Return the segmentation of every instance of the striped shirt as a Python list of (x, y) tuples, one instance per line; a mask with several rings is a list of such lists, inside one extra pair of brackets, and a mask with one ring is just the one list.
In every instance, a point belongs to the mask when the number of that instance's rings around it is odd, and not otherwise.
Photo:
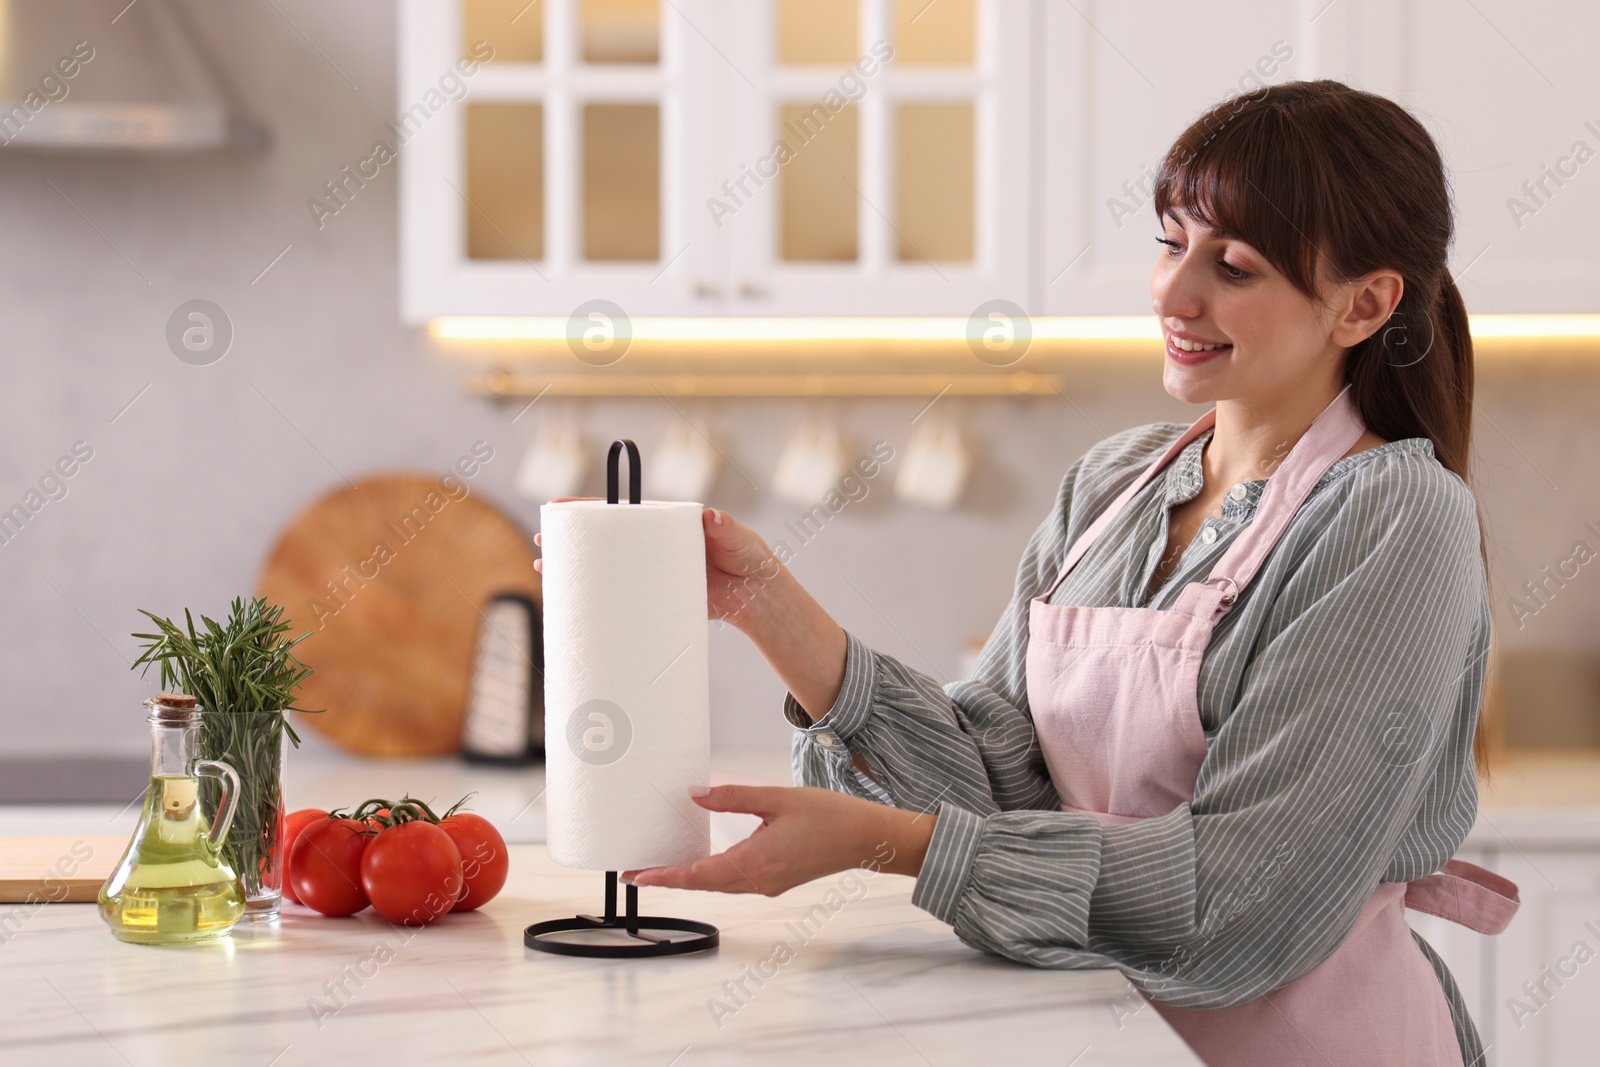
[[(1259, 997), (1309, 972), (1338, 947), (1379, 882), (1406, 882), (1440, 870), (1472, 827), (1478, 802), (1472, 748), (1489, 647), (1490, 610), (1473, 493), (1438, 462), (1427, 438), (1400, 439), (1339, 459), (1324, 473), (1250, 584), (1216, 626), (1199, 674), (1198, 706), (1208, 746), (1191, 801), (1162, 816), (1104, 828), (1087, 814), (1063, 812), (1032, 727), (1025, 673), (1030, 601), (1054, 582), (1070, 544), (1187, 426), (1160, 422), (1121, 432), (1095, 446), (1066, 472), (1053, 506), (1025, 545), (1010, 600), (968, 679), (942, 684), (848, 633), (844, 684), (832, 708), (814, 724), (787, 693), (795, 781), (939, 816), (911, 899), (975, 948), (1046, 968), (1116, 968), (1150, 998), (1184, 1008), (1224, 1007)], [(1167, 542), (1167, 510), (1201, 492), (1207, 430), (1127, 505), (1053, 593), (1051, 604), (1169, 609), (1186, 583), (1203, 580), (1253, 514), (1267, 479), (1248, 480), (1225, 496), (1220, 516), (1207, 519), (1154, 596), (1145, 596)], [(1467, 1064), (1482, 1046), (1453, 978), (1431, 947), (1416, 938), (1444, 987)]]

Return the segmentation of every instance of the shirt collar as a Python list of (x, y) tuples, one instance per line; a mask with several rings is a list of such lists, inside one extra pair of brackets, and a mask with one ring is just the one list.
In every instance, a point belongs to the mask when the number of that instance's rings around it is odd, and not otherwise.
[(1167, 470), (1165, 500), (1169, 507), (1191, 500), (1200, 492), (1204, 484), (1202, 460), (1204, 448), (1211, 438), (1214, 430), (1207, 429), (1189, 443), (1169, 465)]
[[(1186, 502), (1198, 495), (1204, 485), (1203, 452), (1215, 431), (1209, 428), (1189, 443), (1168, 466), (1165, 482), (1165, 498), (1168, 508)], [(1358, 464), (1385, 453), (1415, 453), (1433, 459), (1434, 451), (1431, 440), (1424, 436), (1394, 440), (1340, 459), (1330, 466), (1319, 481), (1320, 485), (1341, 476)], [(1244, 500), (1235, 500), (1229, 492), (1223, 500), (1223, 518), (1229, 518), (1252, 513), (1267, 483), (1267, 477), (1243, 481), (1246, 492)]]

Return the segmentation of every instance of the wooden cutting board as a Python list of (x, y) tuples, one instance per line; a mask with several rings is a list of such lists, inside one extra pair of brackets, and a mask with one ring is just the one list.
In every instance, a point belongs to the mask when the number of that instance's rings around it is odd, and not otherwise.
[(521, 593), (541, 603), (541, 587), (530, 542), (517, 523), (458, 480), (449, 488), (436, 477), (397, 474), (364, 478), (316, 501), (291, 522), (271, 551), (258, 584), (258, 593), (281, 605), (292, 636), (313, 631), (295, 653), (315, 671), (300, 691), (299, 706), (327, 711), (293, 718), (353, 753), (400, 758), (458, 752), (481, 609), (498, 593)]
[(101, 886), (110, 875), (127, 847), (129, 839), (126, 835), (0, 837), (0, 904), (95, 902)]

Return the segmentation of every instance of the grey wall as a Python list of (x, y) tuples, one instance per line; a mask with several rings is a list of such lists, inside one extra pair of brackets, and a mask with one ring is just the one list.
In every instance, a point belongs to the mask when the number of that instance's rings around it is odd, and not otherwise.
[[(0, 546), (0, 751), (143, 751), (142, 701), (154, 684), (130, 672), (139, 607), (175, 614), (186, 606), (220, 613), (231, 596), (251, 590), (268, 547), (292, 513), (348, 476), (400, 467), (439, 472), (483, 437), (497, 454), (473, 486), (533, 527), (537, 509), (510, 490), (516, 463), (533, 420), (558, 413), (557, 401), (544, 401), (514, 427), (508, 411), (460, 394), (461, 367), (397, 321), (396, 180), (390, 167), (319, 233), (304, 204), (331, 175), (366, 152), (393, 111), (394, 12), (388, 2), (194, 4), (199, 25), (253, 110), (272, 125), (277, 141), (270, 155), (159, 161), (0, 156), (0, 297), (5, 311), (0, 409), (0, 507), (17, 502), (76, 440), (89, 442), (95, 456), (11, 543)], [(1098, 438), (1134, 423), (1199, 414), (1165, 396), (1156, 359), (1084, 368), (1071, 387), (1079, 411), (1062, 401), (939, 401), (958, 409), (980, 457), (963, 509), (936, 514), (893, 501), (886, 474), (799, 553), (792, 568), (844, 625), (911, 664), (952, 678), (967, 640), (985, 634), (1005, 602), (1017, 557), (1068, 465)], [(1479, 439), (1484, 500), (1494, 522), (1496, 574), (1510, 591), (1569, 553), (1588, 520), (1600, 521), (1600, 362), (1499, 362), (1484, 368)], [(705, 409), (717, 439), (760, 489), (725, 468), (711, 499), (775, 539), (800, 510), (765, 491), (784, 436), (804, 411), (799, 401), (714, 402)], [(728, 747), (785, 744), (780, 687), (744, 639), (730, 630), (713, 634), (715, 742)], [(1600, 632), (1600, 563), (1590, 565), (1522, 630), (1501, 627), (1507, 646), (1590, 656)], [(174, 307), (196, 297), (221, 304), (237, 330), (232, 352), (212, 367), (188, 367), (168, 352), (163, 329)], [(678, 414), (663, 401), (582, 402), (578, 410), (591, 442), (632, 435), (647, 447)], [(902, 448), (921, 401), (842, 401), (837, 410), (861, 449), (880, 436)], [(289, 253), (253, 282), (286, 244)]]

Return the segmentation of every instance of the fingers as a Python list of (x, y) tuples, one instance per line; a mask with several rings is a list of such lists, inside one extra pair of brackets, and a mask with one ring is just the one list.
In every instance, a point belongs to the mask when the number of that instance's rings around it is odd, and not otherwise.
[(747, 813), (765, 818), (777, 813), (783, 806), (787, 798), (792, 792), (792, 787), (774, 787), (739, 785), (713, 786), (706, 795), (693, 797), (696, 803), (711, 811)]
[(686, 865), (669, 866), (622, 872), (623, 879), (639, 886), (648, 886), (736, 893), (762, 892), (759, 888), (742, 874), (736, 865), (723, 854), (715, 854)]
[(719, 539), (733, 539), (737, 543), (738, 534), (747, 529), (722, 510), (713, 508), (705, 508), (702, 514), (703, 526), (708, 536)]
[(735, 521), (722, 510), (708, 509), (703, 514), (703, 526), (707, 540), (708, 562), (727, 573), (768, 580), (775, 578), (781, 570), (781, 563), (762, 539), (751, 529)]

